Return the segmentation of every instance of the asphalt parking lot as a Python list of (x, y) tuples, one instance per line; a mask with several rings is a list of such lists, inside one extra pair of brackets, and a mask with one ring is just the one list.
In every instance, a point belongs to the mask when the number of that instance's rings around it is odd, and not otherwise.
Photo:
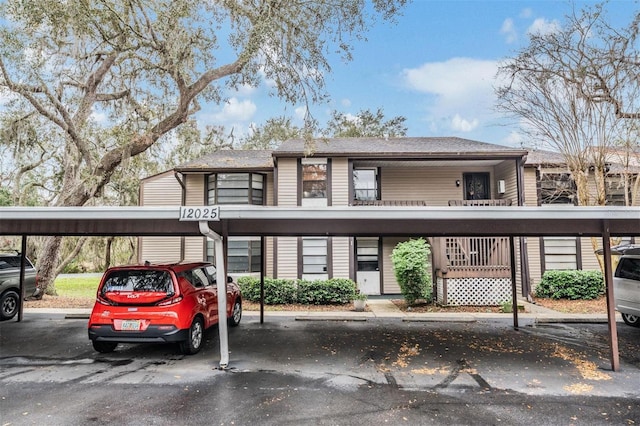
[(640, 424), (640, 330), (618, 323), (621, 372), (610, 371), (606, 324), (528, 324), (514, 331), (508, 318), (469, 322), (403, 321), (396, 318), (372, 318), (353, 320), (298, 320), (291, 316), (268, 316), (262, 325), (256, 315), (246, 315), (240, 327), (229, 329), (230, 363), (225, 371), (217, 369), (219, 358), (216, 329), (208, 330), (203, 351), (193, 356), (182, 356), (176, 345), (121, 345), (114, 354), (94, 353), (87, 336), (85, 319), (67, 319), (61, 314), (27, 313), (22, 322), (0, 322), (0, 425), (158, 424), (163, 425), (325, 424), (330, 425), (386, 424)]

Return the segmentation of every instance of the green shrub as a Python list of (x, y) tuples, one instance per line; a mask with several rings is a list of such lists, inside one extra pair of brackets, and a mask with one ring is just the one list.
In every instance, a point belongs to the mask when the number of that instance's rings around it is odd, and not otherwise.
[(302, 280), (298, 282), (298, 303), (305, 304), (323, 305), (328, 304), (342, 304), (347, 303), (352, 300), (357, 289), (355, 284), (352, 280), (346, 279), (333, 278), (325, 281), (318, 280), (316, 281), (308, 281)]
[(566, 271), (548, 271), (544, 273), (541, 281), (536, 288), (536, 296), (541, 298), (562, 299), (576, 300), (580, 299), (585, 300), (589, 300), (594, 299), (604, 294), (605, 288), (602, 271), (564, 270)]
[[(295, 303), (320, 305), (325, 304), (344, 304), (352, 300), (356, 291), (356, 285), (352, 280), (336, 278), (324, 281), (322, 280), (312, 281), (264, 278), (264, 301), (266, 305), (288, 304)], [(256, 302), (260, 302), (260, 279), (255, 277), (244, 276), (237, 280), (245, 300)]]
[(429, 260), (430, 248), (428, 244), (424, 239), (421, 238), (399, 243), (394, 249), (391, 255), (395, 276), (406, 302), (410, 305), (414, 304), (417, 299), (423, 298), (430, 302), (432, 298), (431, 277)]

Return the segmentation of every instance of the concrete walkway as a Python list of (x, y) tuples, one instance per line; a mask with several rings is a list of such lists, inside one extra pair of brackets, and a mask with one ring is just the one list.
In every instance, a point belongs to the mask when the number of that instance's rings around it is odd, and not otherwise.
[[(350, 321), (365, 321), (369, 318), (396, 318), (406, 321), (470, 322), (512, 318), (514, 314), (506, 313), (451, 313), (434, 312), (430, 313), (410, 312), (401, 311), (390, 298), (372, 298), (367, 301), (368, 308), (365, 312), (344, 311), (265, 311), (265, 317), (279, 317), (288, 316), (300, 321), (327, 320)], [(607, 313), (597, 314), (578, 314), (562, 313), (537, 305), (521, 301), (518, 303), (525, 306), (525, 312), (518, 313), (519, 319), (541, 323), (607, 323)], [(66, 319), (88, 319), (91, 309), (70, 308), (66, 309), (54, 308), (25, 308), (24, 313), (47, 313), (64, 314)], [(256, 317), (260, 315), (259, 311), (246, 311), (242, 312), (245, 317)], [(616, 312), (616, 321), (622, 321), (620, 315)]]

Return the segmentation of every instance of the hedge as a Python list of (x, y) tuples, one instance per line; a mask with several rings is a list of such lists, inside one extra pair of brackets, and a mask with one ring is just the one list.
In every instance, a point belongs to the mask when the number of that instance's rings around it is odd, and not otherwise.
[(565, 270), (561, 271), (548, 271), (544, 273), (541, 281), (537, 286), (535, 292), (537, 297), (554, 299), (585, 300), (595, 299), (604, 294), (605, 288), (603, 275), (601, 271)]
[[(266, 305), (289, 304), (296, 303), (314, 305), (339, 304), (349, 303), (357, 292), (357, 286), (352, 280), (336, 278), (325, 280), (318, 280), (314, 281), (264, 278), (264, 301)], [(260, 302), (260, 279), (255, 277), (246, 276), (237, 279), (245, 301)]]

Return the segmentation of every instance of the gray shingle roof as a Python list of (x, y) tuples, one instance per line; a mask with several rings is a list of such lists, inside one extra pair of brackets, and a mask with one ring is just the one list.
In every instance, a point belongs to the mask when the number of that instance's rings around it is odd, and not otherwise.
[(231, 169), (236, 170), (240, 169), (255, 170), (272, 170), (274, 166), (272, 154), (272, 150), (222, 150), (204, 156), (198, 159), (176, 166), (175, 170), (180, 172), (185, 171), (201, 171), (224, 170)]
[(566, 164), (563, 155), (557, 152), (533, 149), (529, 149), (529, 152), (525, 164), (527, 166), (548, 165), (549, 166), (562, 166)]
[(302, 156), (306, 155), (357, 156), (393, 157), (418, 156), (425, 158), (432, 156), (439, 157), (445, 155), (465, 155), (518, 156), (527, 154), (525, 150), (455, 137), (403, 137), (401, 138), (341, 138), (319, 139), (308, 141), (301, 139), (293, 139), (285, 141), (274, 152), (274, 156)]

